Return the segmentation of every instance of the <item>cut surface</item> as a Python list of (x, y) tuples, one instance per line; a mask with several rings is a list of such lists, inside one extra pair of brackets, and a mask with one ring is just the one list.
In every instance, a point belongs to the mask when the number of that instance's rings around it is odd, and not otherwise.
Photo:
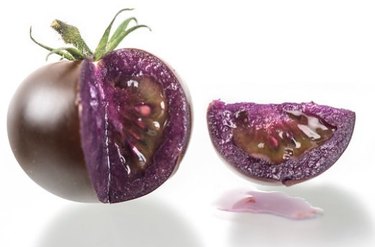
[(274, 119), (269, 118), (270, 113), (268, 111), (266, 115), (260, 115), (255, 116), (259, 120), (257, 125), (252, 121), (253, 125), (249, 123), (254, 116), (249, 116), (246, 111), (235, 113), (235, 120), (236, 128), (233, 129), (233, 140), (236, 145), (254, 157), (266, 160), (271, 164), (279, 164), (284, 161), (288, 160), (292, 158), (297, 158), (305, 152), (323, 144), (332, 137), (336, 127), (331, 126), (318, 117), (306, 114), (300, 111), (285, 111), (283, 115), (279, 116), (275, 115)]
[[(153, 154), (160, 144), (164, 128), (167, 122), (167, 108), (165, 96), (161, 87), (152, 78), (144, 76), (133, 77), (121, 78), (114, 82), (114, 99), (112, 109), (114, 114), (118, 115), (114, 122), (114, 139), (115, 145), (120, 157), (120, 160), (129, 176), (136, 177), (141, 176), (150, 163)], [(117, 112), (114, 109), (122, 109)]]
[(83, 64), (80, 87), (81, 104), (81, 136), (84, 155), (90, 178), (100, 201), (113, 203), (124, 201), (139, 197), (151, 192), (165, 182), (175, 170), (184, 153), (188, 143), (191, 125), (190, 106), (182, 87), (175, 75), (163, 62), (154, 56), (144, 51), (135, 49), (122, 49), (109, 54), (97, 63), (86, 60)]
[(335, 163), (349, 144), (354, 129), (355, 119), (355, 112), (312, 103), (301, 103), (267, 104), (243, 103), (227, 104), (218, 100), (212, 102), (208, 108), (207, 119), (211, 139), (215, 147), (221, 156), (238, 171), (247, 177), (260, 181), (290, 185), (301, 182), (319, 175)]

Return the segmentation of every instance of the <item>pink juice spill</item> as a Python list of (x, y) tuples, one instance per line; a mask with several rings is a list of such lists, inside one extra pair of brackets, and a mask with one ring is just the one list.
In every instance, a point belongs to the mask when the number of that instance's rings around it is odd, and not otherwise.
[(231, 212), (242, 212), (257, 213), (270, 214), (297, 220), (313, 218), (323, 213), (322, 209), (312, 206), (304, 198), (290, 196), (284, 193), (280, 192), (245, 191), (233, 191), (222, 197), (219, 203), (219, 209)]

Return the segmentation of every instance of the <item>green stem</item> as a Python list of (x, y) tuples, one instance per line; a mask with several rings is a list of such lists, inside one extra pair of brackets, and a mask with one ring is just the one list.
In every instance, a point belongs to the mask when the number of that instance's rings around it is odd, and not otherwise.
[(71, 44), (79, 50), (85, 57), (89, 57), (93, 55), (92, 51), (89, 48), (82, 38), (80, 33), (78, 29), (74, 26), (65, 23), (59, 20), (54, 20), (51, 25), (52, 28), (58, 32), (61, 36), (65, 43), (70, 44)]
[[(125, 11), (130, 11), (133, 9), (122, 9), (116, 13), (116, 14), (106, 29), (94, 53), (90, 49), (83, 39), (77, 27), (70, 25), (59, 20), (54, 20), (51, 25), (52, 28), (59, 33), (65, 43), (73, 46), (71, 47), (53, 48), (36, 41), (32, 35), (32, 29), (30, 26), (30, 37), (33, 42), (50, 52), (47, 56), (47, 58), (52, 54), (56, 54), (68, 60), (75, 61), (87, 58), (94, 59), (94, 61), (98, 61), (107, 54), (113, 51), (125, 37), (134, 31), (140, 28), (146, 28), (151, 29), (145, 25), (138, 25), (136, 17), (131, 17), (126, 19), (121, 22), (111, 36), (110, 35), (112, 27), (118, 15)], [(129, 27), (130, 22), (134, 22), (135, 24)]]
[[(111, 30), (113, 24), (119, 14), (125, 11), (130, 11), (134, 9), (124, 8), (126, 9), (122, 9), (116, 13), (116, 14), (106, 29), (96, 49), (95, 48), (94, 57), (94, 61), (96, 61), (102, 58), (107, 52), (106, 48)], [(133, 18), (134, 20), (136, 19), (134, 18)]]
[[(32, 27), (30, 27), (30, 31), (29, 32), (30, 38), (34, 43), (47, 50), (51, 52), (49, 53), (53, 53), (58, 55), (61, 56), (61, 57), (72, 61), (77, 59), (68, 51), (64, 50), (58, 50), (51, 47), (45, 45), (35, 40), (35, 39), (32, 35)], [(48, 56), (47, 57), (48, 59)]]

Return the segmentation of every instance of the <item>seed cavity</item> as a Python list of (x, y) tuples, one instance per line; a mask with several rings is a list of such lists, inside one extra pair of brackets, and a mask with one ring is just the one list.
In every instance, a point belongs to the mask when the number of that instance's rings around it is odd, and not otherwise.
[[(248, 115), (248, 111), (241, 111), (234, 114), (235, 118), (236, 128), (233, 128), (233, 140), (235, 145), (254, 157), (265, 160), (272, 164), (276, 165), (288, 160), (298, 157), (310, 150), (321, 145), (331, 138), (336, 128), (336, 127), (329, 124), (322, 119), (316, 116), (307, 114), (301, 111), (285, 111), (282, 116), (278, 115), (277, 119), (271, 118), (269, 113), (263, 117)], [(248, 124), (252, 121), (252, 125)]]
[(119, 118), (123, 125), (122, 129), (117, 128), (116, 144), (118, 150), (118, 155), (126, 171), (129, 176), (138, 177), (143, 175), (145, 170), (150, 163), (155, 152), (160, 144), (164, 130), (168, 119), (166, 99), (163, 91), (161, 85), (150, 77), (142, 75), (140, 76), (134, 76), (118, 78), (114, 83), (115, 97), (114, 101), (118, 103), (118, 108), (122, 110)]

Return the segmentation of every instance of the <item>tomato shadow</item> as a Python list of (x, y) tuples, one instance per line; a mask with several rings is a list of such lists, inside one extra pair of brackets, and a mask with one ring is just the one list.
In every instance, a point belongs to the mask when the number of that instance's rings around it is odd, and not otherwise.
[(228, 239), (228, 246), (275, 246), (275, 244), (282, 246), (371, 246), (374, 240), (373, 233), (374, 233), (373, 224), (365, 207), (358, 198), (343, 189), (330, 185), (316, 186), (312, 187), (302, 185), (288, 188), (278, 189), (288, 194), (304, 198), (314, 206), (324, 209), (324, 214), (313, 219), (303, 220), (291, 220), (272, 215), (241, 213), (233, 214), (230, 219), (231, 221), (230, 231)]
[(149, 196), (149, 197), (123, 203), (109, 205), (97, 204), (78, 204), (65, 209), (56, 216), (41, 235), (37, 246), (40, 247), (92, 246), (90, 247), (100, 246), (113, 247), (122, 246), (165, 246), (163, 247), (174, 246), (188, 247), (195, 246), (199, 247), (202, 246), (197, 236), (194, 231), (181, 214), (159, 199)]

